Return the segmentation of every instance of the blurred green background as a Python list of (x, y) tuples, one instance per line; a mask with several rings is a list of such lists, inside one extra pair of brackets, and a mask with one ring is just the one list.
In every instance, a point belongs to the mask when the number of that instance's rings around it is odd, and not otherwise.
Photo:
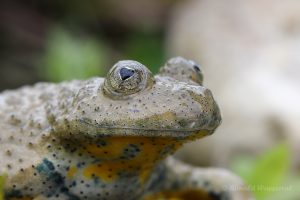
[(168, 11), (174, 5), (175, 1), (131, 1), (127, 2), (109, 1), (36, 1), (32, 0), (24, 1), (12, 0), (14, 1), (1, 1), (0, 14), (0, 90), (16, 88), (25, 84), (30, 84), (40, 81), (58, 81), (74, 79), (82, 79), (93, 76), (104, 76), (109, 68), (120, 59), (130, 59), (137, 60), (149, 67), (153, 72), (157, 72), (158, 68), (162, 65), (165, 59), (164, 42)]
[[(61, 1), (31, 0), (25, 1), (17, 0), (1, 1), (0, 14), (0, 91), (7, 89), (14, 89), (26, 84), (31, 84), (41, 81), (57, 82), (74, 79), (84, 79), (94, 76), (104, 76), (112, 65), (120, 59), (133, 59), (145, 64), (152, 72), (156, 73), (158, 69), (166, 60), (166, 32), (168, 25), (168, 18), (172, 9), (176, 6), (177, 2), (169, 0), (159, 1), (134, 0), (128, 1), (105, 0), (101, 1)], [(289, 146), (285, 144), (279, 144), (265, 152), (259, 157), (250, 157), (242, 154), (233, 160), (230, 169), (241, 176), (253, 191), (258, 200), (278, 200), (282, 199), (289, 200), (296, 200), (300, 198), (300, 179), (291, 169), (291, 154)], [(3, 181), (0, 177), (0, 189)], [(0, 200), (2, 195), (0, 191)]]

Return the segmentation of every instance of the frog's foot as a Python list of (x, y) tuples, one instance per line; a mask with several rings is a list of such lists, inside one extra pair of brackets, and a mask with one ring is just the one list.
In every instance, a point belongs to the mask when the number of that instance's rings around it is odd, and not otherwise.
[(167, 158), (166, 163), (167, 173), (162, 190), (154, 192), (145, 197), (145, 200), (159, 199), (166, 200), (184, 200), (188, 199), (191, 200), (252, 200), (254, 199), (245, 185), (240, 178), (228, 171), (223, 169), (209, 168), (208, 169), (202, 168), (196, 168), (185, 164), (172, 158)]

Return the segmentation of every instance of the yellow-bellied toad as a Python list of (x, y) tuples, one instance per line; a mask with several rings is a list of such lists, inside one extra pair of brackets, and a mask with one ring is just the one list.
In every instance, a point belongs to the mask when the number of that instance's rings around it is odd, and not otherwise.
[(39, 83), (33, 86), (27, 86), (16, 90), (3, 92), (0, 96), (0, 174), (7, 173), (7, 179), (5, 187), (5, 199), (67, 199), (71, 200), (86, 199), (100, 199), (104, 200), (127, 199), (152, 199), (158, 196), (165, 198), (186, 193), (197, 195), (204, 195), (212, 199), (248, 199), (247, 194), (232, 190), (228, 190), (228, 183), (242, 185), (241, 181), (234, 176), (221, 170), (207, 170), (189, 167), (170, 158), (165, 158), (186, 142), (212, 134), (220, 123), (221, 119), (219, 109), (210, 91), (201, 85), (203, 77), (200, 68), (194, 62), (178, 57), (168, 61), (156, 77), (143, 65), (135, 61), (121, 61), (115, 64), (109, 72), (106, 78), (94, 78), (84, 81), (73, 81), (56, 84), (48, 83)]

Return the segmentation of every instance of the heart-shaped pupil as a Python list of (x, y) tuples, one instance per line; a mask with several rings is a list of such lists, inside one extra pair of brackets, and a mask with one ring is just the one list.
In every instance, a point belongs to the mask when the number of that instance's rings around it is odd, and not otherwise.
[(125, 80), (131, 77), (135, 72), (133, 69), (126, 68), (122, 68), (121, 70), (120, 68), (120, 75), (122, 80)]

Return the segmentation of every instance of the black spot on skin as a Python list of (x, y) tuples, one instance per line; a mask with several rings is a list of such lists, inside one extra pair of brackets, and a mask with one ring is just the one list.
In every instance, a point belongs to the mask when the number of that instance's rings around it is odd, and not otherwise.
[(5, 193), (5, 199), (16, 198), (22, 198), (23, 196), (21, 191), (19, 190), (12, 190), (12, 191)]
[(46, 181), (53, 184), (49, 186), (50, 192), (49, 190), (49, 194), (45, 195), (48, 197), (52, 197), (54, 195), (58, 195), (61, 193), (65, 195), (71, 200), (79, 200), (79, 198), (75, 195), (69, 192), (69, 190), (65, 185), (64, 177), (59, 173), (56, 170), (55, 172), (55, 167), (52, 162), (46, 159), (44, 159), (42, 163), (36, 167), (38, 173), (43, 174), (45, 177), (46, 175)]
[(63, 193), (68, 192), (70, 190), (68, 188), (64, 187), (63, 187), (59, 190)]
[(122, 80), (125, 80), (131, 77), (135, 72), (133, 69), (127, 68), (123, 68), (121, 69), (120, 70), (120, 75)]
[(69, 193), (65, 194), (68, 196), (68, 200), (80, 200), (80, 198), (75, 195)]
[(49, 171), (53, 171), (55, 168), (53, 164), (53, 163), (46, 159), (44, 159), (42, 163), (38, 166), (37, 167), (38, 172), (41, 173), (49, 173)]
[(64, 179), (63, 178), (58, 172), (54, 172), (51, 177), (51, 178), (54, 183), (58, 185), (62, 185), (64, 183)]

